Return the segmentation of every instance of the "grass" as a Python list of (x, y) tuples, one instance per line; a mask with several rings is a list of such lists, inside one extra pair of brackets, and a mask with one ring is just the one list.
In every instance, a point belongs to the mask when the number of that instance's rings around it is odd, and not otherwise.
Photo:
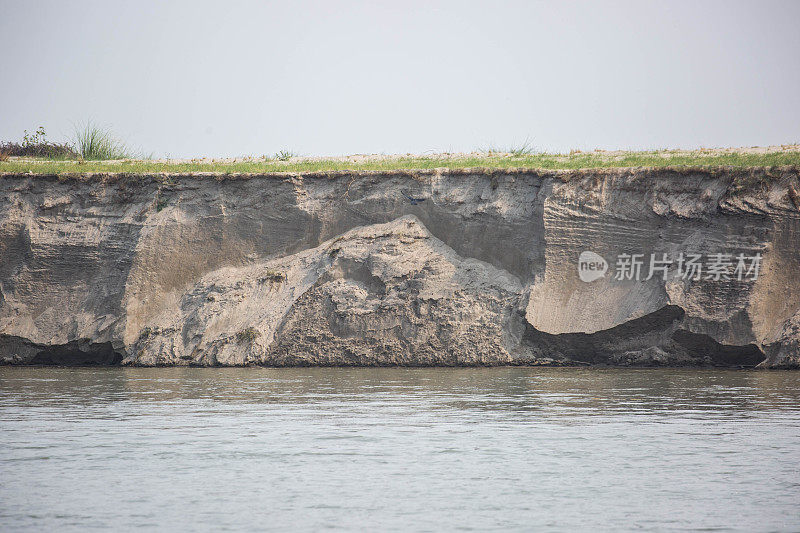
[(532, 155), (534, 152), (533, 146), (529, 144), (527, 140), (524, 143), (518, 146), (513, 146), (507, 151), (512, 155), (518, 157)]
[(280, 161), (288, 161), (292, 158), (299, 155), (289, 150), (281, 150), (276, 153), (274, 158)]
[(532, 144), (526, 139), (521, 145), (512, 145), (506, 148), (502, 148), (492, 145), (479, 151), (484, 152), (491, 154), (506, 154), (517, 157), (532, 155), (536, 153), (536, 152)]
[(132, 157), (126, 147), (119, 141), (115, 139), (109, 131), (96, 126), (89, 121), (83, 128), (77, 130), (75, 136), (75, 144), (77, 151), (84, 160), (113, 160), (126, 159)]
[(686, 166), (710, 166), (756, 167), (792, 165), (800, 166), (800, 149), (764, 153), (695, 151), (599, 152), (575, 152), (568, 154), (524, 153), (478, 153), (459, 156), (403, 156), (355, 161), (336, 159), (304, 159), (285, 161), (270, 159), (249, 159), (234, 161), (196, 160), (185, 162), (154, 161), (150, 160), (98, 161), (9, 160), (0, 163), (0, 173), (60, 174), (65, 173), (124, 173), (135, 174), (158, 173), (184, 173), (203, 172), (224, 174), (241, 173), (356, 171), (381, 171), (443, 168), (456, 169), (479, 167), (497, 168), (566, 169)]

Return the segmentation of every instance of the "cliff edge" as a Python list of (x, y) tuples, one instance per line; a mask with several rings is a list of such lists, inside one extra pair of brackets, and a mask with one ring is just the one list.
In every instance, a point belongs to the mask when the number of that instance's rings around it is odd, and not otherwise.
[(238, 175), (184, 174), (0, 175), (0, 363), (15, 364), (250, 365), (480, 365), (525, 364), (694, 365), (800, 367), (800, 170), (792, 166), (765, 168), (642, 168), (559, 171), (469, 169)]

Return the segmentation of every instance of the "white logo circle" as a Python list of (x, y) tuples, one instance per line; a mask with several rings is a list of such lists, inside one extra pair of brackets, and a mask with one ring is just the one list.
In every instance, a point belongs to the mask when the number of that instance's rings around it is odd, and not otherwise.
[(591, 251), (585, 251), (580, 254), (578, 261), (578, 273), (581, 280), (585, 282), (591, 282), (604, 277), (604, 276), (608, 269), (608, 264), (603, 257), (596, 253)]

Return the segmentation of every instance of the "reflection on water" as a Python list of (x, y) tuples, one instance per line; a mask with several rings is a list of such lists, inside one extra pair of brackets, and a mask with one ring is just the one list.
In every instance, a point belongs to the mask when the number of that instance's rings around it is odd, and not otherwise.
[(353, 369), (47, 368), (1, 367), (0, 372), (0, 523), (3, 529), (85, 529), (91, 527), (209, 529), (414, 529), (669, 529), (797, 530), (800, 526), (800, 372), (523, 368), (467, 369)]

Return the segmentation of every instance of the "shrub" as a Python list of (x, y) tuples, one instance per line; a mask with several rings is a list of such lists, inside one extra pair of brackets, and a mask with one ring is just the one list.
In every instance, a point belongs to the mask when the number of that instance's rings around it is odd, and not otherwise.
[(0, 143), (0, 161), (7, 160), (9, 156), (26, 157), (38, 157), (52, 159), (76, 159), (78, 155), (70, 144), (66, 143), (61, 144), (48, 142), (46, 138), (46, 131), (42, 125), (32, 135), (25, 129), (23, 139), (21, 143), (11, 142)]

